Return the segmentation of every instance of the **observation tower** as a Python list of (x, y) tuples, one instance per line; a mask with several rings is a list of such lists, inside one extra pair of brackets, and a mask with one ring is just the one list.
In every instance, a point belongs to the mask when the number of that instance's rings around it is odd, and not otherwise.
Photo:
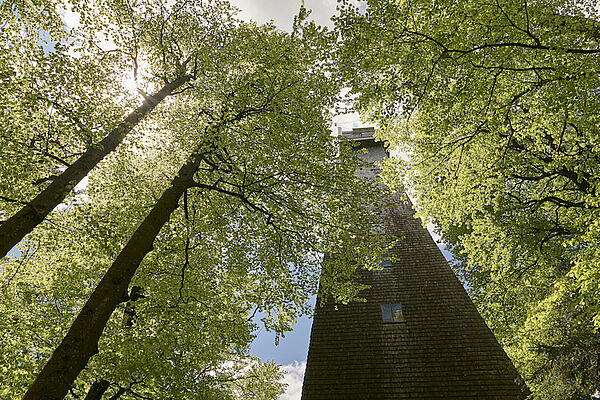
[[(394, 194), (396, 206), (381, 210), (382, 220), (386, 232), (402, 239), (390, 251), (397, 261), (383, 261), (381, 270), (359, 271), (357, 279), (371, 287), (360, 294), (366, 301), (340, 305), (326, 304), (320, 308), (318, 299), (312, 327), (308, 357), (301, 400), (396, 399), (525, 399), (529, 392), (512, 363), (482, 318), (429, 233), (415, 217), (411, 205), (401, 202), (399, 194)], [(364, 157), (372, 163), (383, 161), (388, 155), (382, 143), (374, 141), (374, 128), (362, 128), (342, 133), (344, 138), (358, 142), (359, 146), (368, 150)], [(375, 178), (380, 170), (375, 165), (358, 173), (365, 178)]]

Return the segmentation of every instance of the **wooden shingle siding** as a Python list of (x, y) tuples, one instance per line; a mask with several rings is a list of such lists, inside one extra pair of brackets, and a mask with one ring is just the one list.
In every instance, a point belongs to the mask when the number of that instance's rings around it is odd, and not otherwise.
[[(345, 305), (326, 304), (315, 311), (302, 395), (302, 400), (355, 399), (525, 399), (529, 393), (518, 373), (476, 309), (428, 232), (415, 217), (411, 206), (400, 201), (397, 194), (397, 206), (382, 210), (382, 219), (386, 230), (398, 237), (405, 237), (392, 250), (391, 254), (399, 259), (380, 271), (359, 271), (358, 279), (372, 287), (360, 293), (367, 302), (356, 302)], [(387, 303), (401, 303), (405, 322), (383, 323), (380, 305)], [(365, 146), (381, 146), (373, 142), (364, 140)], [(378, 149), (370, 155), (385, 153)]]

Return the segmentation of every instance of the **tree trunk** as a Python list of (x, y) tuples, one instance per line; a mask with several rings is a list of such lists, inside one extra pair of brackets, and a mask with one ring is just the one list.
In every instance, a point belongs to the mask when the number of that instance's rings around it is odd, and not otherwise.
[(100, 400), (110, 385), (110, 382), (103, 379), (101, 379), (94, 382), (90, 388), (84, 400)]
[(124, 312), (122, 325), (124, 328), (132, 326), (136, 317), (135, 302), (141, 298), (146, 298), (142, 292), (142, 288), (138, 286), (133, 286), (128, 297)]
[(98, 352), (98, 341), (108, 320), (118, 304), (122, 301), (132, 278), (146, 254), (152, 250), (155, 238), (172, 213), (178, 206), (179, 201), (185, 190), (193, 184), (193, 175), (197, 170), (203, 157), (196, 153), (190, 161), (183, 165), (169, 187), (161, 196), (146, 218), (142, 222), (106, 273), (76, 318), (67, 334), (29, 388), (22, 400), (56, 400), (63, 399), (69, 389), (92, 355)]
[(75, 185), (81, 181), (104, 157), (113, 151), (122, 141), (125, 136), (132, 130), (134, 126), (159, 104), (162, 100), (191, 79), (190, 75), (182, 75), (172, 82), (165, 85), (154, 96), (148, 96), (140, 106), (132, 112), (100, 142), (92, 146), (59, 176), (54, 179), (50, 185), (25, 206), (0, 226), (0, 257), (4, 256), (42, 221), (58, 205), (62, 202)]

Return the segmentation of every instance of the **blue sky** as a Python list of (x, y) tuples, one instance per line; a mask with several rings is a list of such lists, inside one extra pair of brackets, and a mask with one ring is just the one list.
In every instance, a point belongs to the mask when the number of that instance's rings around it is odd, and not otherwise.
[[(281, 364), (287, 365), (296, 361), (301, 362), (306, 361), (312, 319), (307, 316), (303, 316), (298, 321), (293, 331), (286, 333), (285, 337), (280, 339), (278, 345), (275, 345), (275, 336), (273, 332), (268, 332), (263, 328), (259, 329), (257, 337), (253, 343), (251, 349), (252, 354), (259, 357), (264, 360), (273, 360)], [(311, 302), (314, 307), (315, 301), (314, 296)]]

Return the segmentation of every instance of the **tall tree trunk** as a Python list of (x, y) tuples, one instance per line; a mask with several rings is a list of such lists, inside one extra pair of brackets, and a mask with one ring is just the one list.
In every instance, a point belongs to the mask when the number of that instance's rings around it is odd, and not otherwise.
[(59, 176), (55, 178), (51, 184), (30, 202), (0, 226), (0, 257), (5, 256), (10, 250), (39, 224), (58, 205), (62, 202), (75, 185), (81, 181), (103, 158), (114, 150), (121, 143), (123, 139), (133, 128), (139, 122), (166, 97), (191, 79), (190, 75), (182, 75), (172, 82), (167, 84), (152, 96), (147, 96), (143, 103), (129, 115), (101, 141), (91, 147)]
[(63, 399), (69, 389), (92, 355), (98, 352), (98, 341), (108, 320), (118, 304), (122, 301), (132, 278), (146, 254), (152, 250), (155, 238), (172, 213), (178, 206), (179, 200), (187, 188), (193, 185), (193, 176), (204, 156), (196, 153), (179, 171), (169, 187), (161, 196), (146, 218), (142, 222), (106, 273), (76, 318), (67, 334), (29, 388), (22, 400), (56, 400)]

